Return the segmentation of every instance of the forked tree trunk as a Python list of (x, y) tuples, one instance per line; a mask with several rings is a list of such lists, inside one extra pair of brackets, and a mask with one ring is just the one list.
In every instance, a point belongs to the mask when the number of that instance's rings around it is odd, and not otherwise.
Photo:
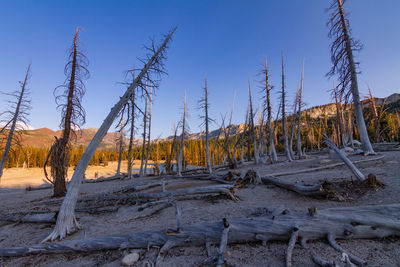
[(24, 95), (29, 75), (30, 67), (30, 63), (27, 69), (25, 77), (21, 87), (21, 90), (13, 117), (12, 122), (7, 139), (6, 145), (3, 152), (2, 157), (0, 164), (0, 181), (3, 174), (3, 170), (6, 162), (13, 138), (13, 135), (18, 121), (21, 105)]
[(286, 105), (285, 100), (285, 84), (284, 67), (284, 63), (283, 50), (282, 52), (282, 93), (281, 97), (282, 99), (282, 120), (283, 134), (284, 150), (288, 161), (292, 161), (292, 157), (291, 157), (288, 143), (287, 128), (286, 124), (286, 120), (285, 105)]
[(124, 94), (114, 106), (109, 113), (98, 130), (83, 154), (68, 185), (67, 194), (60, 208), (55, 228), (53, 231), (45, 240), (54, 240), (58, 238), (62, 239), (67, 235), (75, 231), (80, 226), (76, 220), (74, 211), (76, 206), (81, 182), (82, 182), (83, 176), (90, 161), (98, 146), (106, 134), (118, 114), (123, 107), (129, 100), (132, 95), (132, 92), (138, 85), (148, 71), (153, 65), (155, 60), (159, 60), (159, 56), (165, 48), (175, 31), (175, 28), (171, 33), (167, 35), (163, 43), (148, 61), (138, 76), (129, 87)]
[(352, 47), (351, 43), (351, 39), (348, 32), (346, 21), (344, 15), (342, 4), (342, 0), (337, 0), (340, 17), (341, 24), (345, 42), (345, 47), (346, 55), (348, 59), (351, 76), (351, 90), (353, 98), (354, 110), (355, 116), (360, 137), (364, 153), (364, 155), (376, 154), (374, 151), (370, 142), (364, 118), (360, 100), (358, 85), (357, 77), (357, 73), (356, 66), (354, 61)]

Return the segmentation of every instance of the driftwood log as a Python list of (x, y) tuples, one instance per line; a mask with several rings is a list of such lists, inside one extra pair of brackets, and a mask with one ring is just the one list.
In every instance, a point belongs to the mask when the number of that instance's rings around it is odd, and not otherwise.
[(306, 184), (291, 182), (274, 177), (261, 177), (261, 181), (265, 184), (272, 184), (282, 188), (284, 188), (302, 195), (308, 196), (312, 196), (321, 197), (326, 196), (327, 193), (324, 190), (323, 185), (322, 183), (314, 184)]
[[(226, 243), (243, 243), (261, 241), (266, 242), (276, 240), (290, 241), (287, 251), (286, 262), (291, 263), (290, 257), (297, 239), (304, 244), (309, 240), (327, 239), (330, 245), (342, 253), (346, 253), (351, 261), (360, 265), (364, 265), (365, 261), (342, 249), (335, 239), (362, 239), (381, 238), (394, 235), (400, 236), (400, 204), (378, 206), (362, 206), (343, 208), (334, 208), (317, 211), (311, 214), (307, 213), (298, 214), (292, 213), (281, 214), (277, 216), (267, 216), (254, 218), (236, 219), (229, 219), (229, 230)], [(222, 221), (209, 222), (181, 227), (180, 231), (173, 229), (160, 230), (91, 238), (50, 243), (43, 243), (26, 247), (0, 248), (0, 256), (23, 256), (37, 254), (83, 252), (103, 250), (137, 248), (146, 248), (150, 246), (163, 246), (168, 244), (168, 248), (180, 246), (202, 246), (208, 243), (219, 244), (226, 228)]]

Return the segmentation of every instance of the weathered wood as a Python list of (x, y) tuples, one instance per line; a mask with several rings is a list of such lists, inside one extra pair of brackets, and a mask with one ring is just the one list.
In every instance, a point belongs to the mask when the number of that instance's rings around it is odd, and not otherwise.
[[(318, 211), (313, 217), (305, 213), (280, 215), (273, 218), (265, 217), (234, 219), (229, 220), (230, 225), (227, 243), (243, 243), (260, 241), (289, 240), (292, 234), (294, 227), (298, 228), (298, 238), (310, 240), (326, 239), (328, 235), (335, 239), (352, 239), (381, 238), (393, 235), (400, 236), (400, 204), (377, 206), (362, 206), (343, 208), (334, 208)], [(218, 243), (224, 228), (223, 223), (219, 222), (207, 222), (195, 225), (183, 226), (180, 232), (176, 232), (175, 229), (141, 232), (111, 236), (89, 238), (78, 240), (72, 240), (50, 243), (43, 243), (26, 247), (0, 248), (0, 256), (20, 256), (40, 254), (82, 252), (117, 249), (138, 248), (146, 248), (150, 246), (162, 246), (169, 242), (177, 246), (202, 246), (207, 242)]]
[[(337, 163), (324, 166), (307, 169), (293, 171), (287, 172), (273, 173), (269, 175), (274, 177), (279, 176), (284, 176), (296, 174), (305, 173), (322, 170), (334, 168), (345, 165), (344, 161), (339, 163)], [(353, 164), (375, 161), (379, 160), (384, 159), (384, 156), (380, 156), (372, 158), (371, 158), (354, 161)]]
[(349, 168), (353, 173), (360, 181), (364, 181), (365, 179), (365, 177), (357, 168), (348, 158), (334, 143), (330, 140), (326, 134), (323, 134), (326, 139), (323, 142), (329, 145), (337, 154)]
[(222, 232), (220, 244), (218, 257), (217, 262), (217, 267), (221, 267), (226, 260), (225, 257), (228, 240), (228, 236), (230, 228), (230, 226), (225, 217), (223, 220), (223, 226), (224, 228)]
[(326, 192), (325, 192), (321, 183), (317, 184), (303, 184), (290, 182), (288, 181), (273, 177), (261, 177), (261, 181), (265, 184), (271, 184), (293, 191), (302, 195), (309, 196), (326, 196)]

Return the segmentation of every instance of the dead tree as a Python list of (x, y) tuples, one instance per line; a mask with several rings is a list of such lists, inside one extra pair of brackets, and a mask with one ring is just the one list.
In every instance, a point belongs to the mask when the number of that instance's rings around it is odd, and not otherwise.
[(288, 142), (287, 130), (286, 121), (286, 117), (285, 108), (286, 104), (285, 99), (285, 85), (284, 66), (284, 62), (283, 49), (282, 52), (282, 82), (281, 99), (282, 105), (281, 103), (282, 115), (282, 119), (283, 135), (284, 149), (286, 157), (289, 162), (292, 161), (292, 156), (291, 158)]
[(265, 64), (264, 69), (261, 70), (261, 74), (266, 78), (263, 81), (263, 91), (265, 91), (265, 95), (263, 96), (264, 100), (264, 111), (267, 110), (267, 122), (269, 134), (269, 144), (268, 155), (272, 162), (276, 162), (277, 160), (277, 156), (275, 146), (273, 129), (272, 114), (272, 109), (270, 97), (270, 93), (273, 88), (273, 86), (269, 84), (269, 75), (268, 71), (267, 58), (265, 60)]
[(209, 117), (208, 113), (209, 109), (208, 93), (207, 80), (207, 74), (205, 77), (205, 85), (203, 89), (204, 91), (204, 97), (200, 99), (199, 103), (200, 109), (204, 109), (204, 115), (200, 116), (201, 117), (199, 118), (204, 120), (205, 130), (205, 149), (207, 169), (210, 174), (212, 173), (212, 165), (210, 159), (210, 155), (209, 151), (210, 147), (209, 142), (209, 122), (212, 121)]
[(11, 149), (12, 144), (17, 140), (15, 133), (22, 125), (26, 125), (28, 121), (27, 116), (29, 115), (30, 105), (30, 101), (27, 97), (29, 93), (27, 88), (27, 84), (30, 77), (30, 69), (31, 65), (29, 64), (26, 72), (24, 80), (21, 84), (21, 90), (13, 92), (14, 93), (6, 94), (16, 99), (8, 101), (11, 105), (10, 110), (6, 111), (0, 115), (5, 115), (9, 117), (3, 128), (0, 130), (0, 134), (8, 128), (8, 135), (5, 147), (2, 156), (0, 164), (0, 181), (3, 174), (3, 170), (7, 160), (8, 154)]
[(173, 167), (173, 161), (175, 157), (174, 152), (175, 154), (176, 141), (177, 135), (177, 131), (178, 127), (176, 125), (174, 121), (174, 123), (173, 129), (174, 133), (173, 140), (171, 146), (170, 152), (168, 156), (167, 154), (165, 165), (166, 163), (166, 171), (167, 173), (172, 171)]
[[(130, 128), (130, 132), (128, 150), (128, 165), (127, 169), (128, 177), (130, 180), (132, 177), (132, 169), (133, 165), (132, 158), (132, 151), (134, 138), (135, 128), (135, 92), (135, 88), (133, 88), (132, 93), (132, 95), (128, 103), (130, 103)], [(133, 69), (132, 74), (132, 78), (133, 76), (132, 83), (135, 79), (135, 73)]]
[(301, 82), (299, 91), (298, 100), (298, 123), (297, 132), (297, 153), (299, 158), (303, 157), (302, 147), (301, 142), (301, 129), (302, 105), (302, 97), (303, 87), (304, 69), (304, 60), (303, 58), (302, 71), (301, 78)]
[(369, 99), (368, 99), (372, 106), (373, 114), (374, 120), (373, 118), (374, 126), (374, 142), (379, 143), (381, 138), (380, 139), (381, 132), (380, 127), (381, 129), (381, 121), (384, 114), (387, 109), (385, 109), (386, 97), (384, 100), (382, 104), (379, 108), (376, 106), (375, 99), (372, 94), (370, 87), (368, 85), (369, 95)]
[(147, 171), (148, 160), (150, 155), (150, 149), (151, 131), (151, 119), (152, 113), (151, 115), (152, 109), (152, 100), (153, 102), (152, 95), (152, 89), (150, 89), (149, 98), (149, 106), (148, 123), (148, 129), (147, 142), (146, 153), (145, 168), (143, 168)]
[[(255, 164), (259, 164), (259, 155), (257, 147), (257, 141), (255, 128), (254, 121), (254, 116), (252, 100), (251, 91), (250, 79), (248, 79), (249, 87), (249, 123), (251, 131), (252, 137), (251, 139), (249, 137), (249, 143), (252, 138), (252, 140), (254, 145), (254, 160)], [(250, 155), (250, 150), (249, 153)]]
[(329, 10), (330, 12), (331, 10), (330, 19), (327, 24), (330, 27), (329, 36), (333, 41), (330, 47), (331, 53), (331, 59), (333, 66), (328, 74), (329, 76), (338, 75), (340, 83), (339, 84), (340, 89), (339, 94), (344, 96), (347, 102), (350, 98), (352, 96), (354, 107), (354, 111), (358, 129), (363, 149), (365, 155), (375, 154), (369, 139), (361, 105), (357, 79), (357, 64), (354, 60), (353, 51), (358, 51), (362, 48), (361, 44), (350, 36), (350, 25), (348, 19), (346, 19), (342, 0), (333, 0)]
[(289, 147), (289, 151), (291, 155), (292, 160), (293, 159), (295, 158), (294, 154), (293, 147), (294, 136), (296, 128), (296, 116), (299, 94), (299, 89), (300, 91), (299, 87), (298, 90), (297, 90), (294, 102), (294, 110), (292, 114), (292, 118), (290, 126), (290, 132)]
[(165, 72), (163, 65), (165, 58), (165, 52), (168, 46), (168, 44), (176, 28), (175, 28), (166, 36), (162, 44), (158, 48), (153, 41), (151, 47), (147, 47), (148, 51), (147, 57), (141, 62), (145, 62), (144, 66), (137, 77), (127, 89), (123, 96), (119, 100), (110, 111), (83, 154), (68, 185), (68, 190), (60, 209), (54, 231), (44, 240), (54, 240), (58, 238), (62, 239), (69, 234), (80, 228), (80, 226), (76, 220), (74, 212), (76, 205), (81, 182), (86, 169), (94, 153), (120, 111), (131, 98), (133, 90), (138, 87), (144, 89), (144, 84), (150, 82), (155, 89), (159, 83), (155, 80), (154, 75), (160, 75)]
[[(71, 147), (70, 141), (76, 137), (76, 130), (85, 123), (85, 112), (82, 106), (82, 98), (85, 92), (85, 86), (82, 81), (90, 76), (87, 69), (88, 61), (84, 54), (78, 49), (79, 35), (79, 27), (77, 27), (69, 57), (69, 61), (65, 67), (65, 74), (67, 77), (64, 84), (55, 88), (54, 92), (57, 108), (61, 109), (62, 120), (60, 126), (62, 129), (62, 137), (56, 139), (50, 150), (44, 165), (44, 171), (46, 178), (54, 184), (54, 189), (53, 196), (56, 197), (64, 196), (66, 192), (66, 181), (69, 159), (69, 154)], [(46, 167), (48, 160), (51, 170), (52, 181), (47, 174)]]
[(339, 136), (341, 137), (341, 141), (343, 146), (347, 146), (348, 144), (348, 138), (344, 125), (344, 119), (342, 102), (341, 98), (339, 99), (335, 83), (333, 83), (333, 87), (335, 99), (336, 107), (337, 119), (339, 127), (339, 132), (340, 132)]
[(186, 131), (186, 119), (187, 113), (186, 115), (187, 110), (186, 101), (186, 92), (185, 90), (184, 101), (183, 111), (182, 124), (182, 128), (181, 139), (180, 150), (177, 162), (177, 172), (179, 176), (183, 175), (181, 173), (183, 169), (183, 164), (182, 159), (183, 161), (184, 145), (184, 139)]
[(146, 90), (145, 97), (145, 105), (143, 117), (143, 124), (142, 145), (141, 162), (139, 174), (139, 176), (143, 176), (146, 172), (146, 170), (143, 170), (145, 158), (145, 154), (146, 150), (145, 151), (146, 145), (146, 137), (147, 123), (147, 119), (148, 101), (148, 89), (146, 84), (145, 92)]
[(125, 108), (124, 107), (121, 113), (121, 119), (119, 125), (120, 126), (119, 131), (119, 135), (117, 139), (119, 153), (117, 169), (116, 174), (116, 176), (120, 175), (120, 173), (122, 157), (124, 137), (124, 132), (123, 134), (124, 126), (124, 119), (123, 117)]

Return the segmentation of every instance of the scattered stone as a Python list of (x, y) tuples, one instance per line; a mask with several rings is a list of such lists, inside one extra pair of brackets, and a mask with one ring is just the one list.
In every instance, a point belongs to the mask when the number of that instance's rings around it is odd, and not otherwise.
[(354, 151), (354, 149), (350, 147), (345, 147), (341, 150), (347, 153), (353, 153)]
[(124, 266), (128, 266), (132, 265), (138, 261), (140, 256), (139, 253), (135, 252), (133, 253), (128, 254), (122, 259), (122, 263)]

